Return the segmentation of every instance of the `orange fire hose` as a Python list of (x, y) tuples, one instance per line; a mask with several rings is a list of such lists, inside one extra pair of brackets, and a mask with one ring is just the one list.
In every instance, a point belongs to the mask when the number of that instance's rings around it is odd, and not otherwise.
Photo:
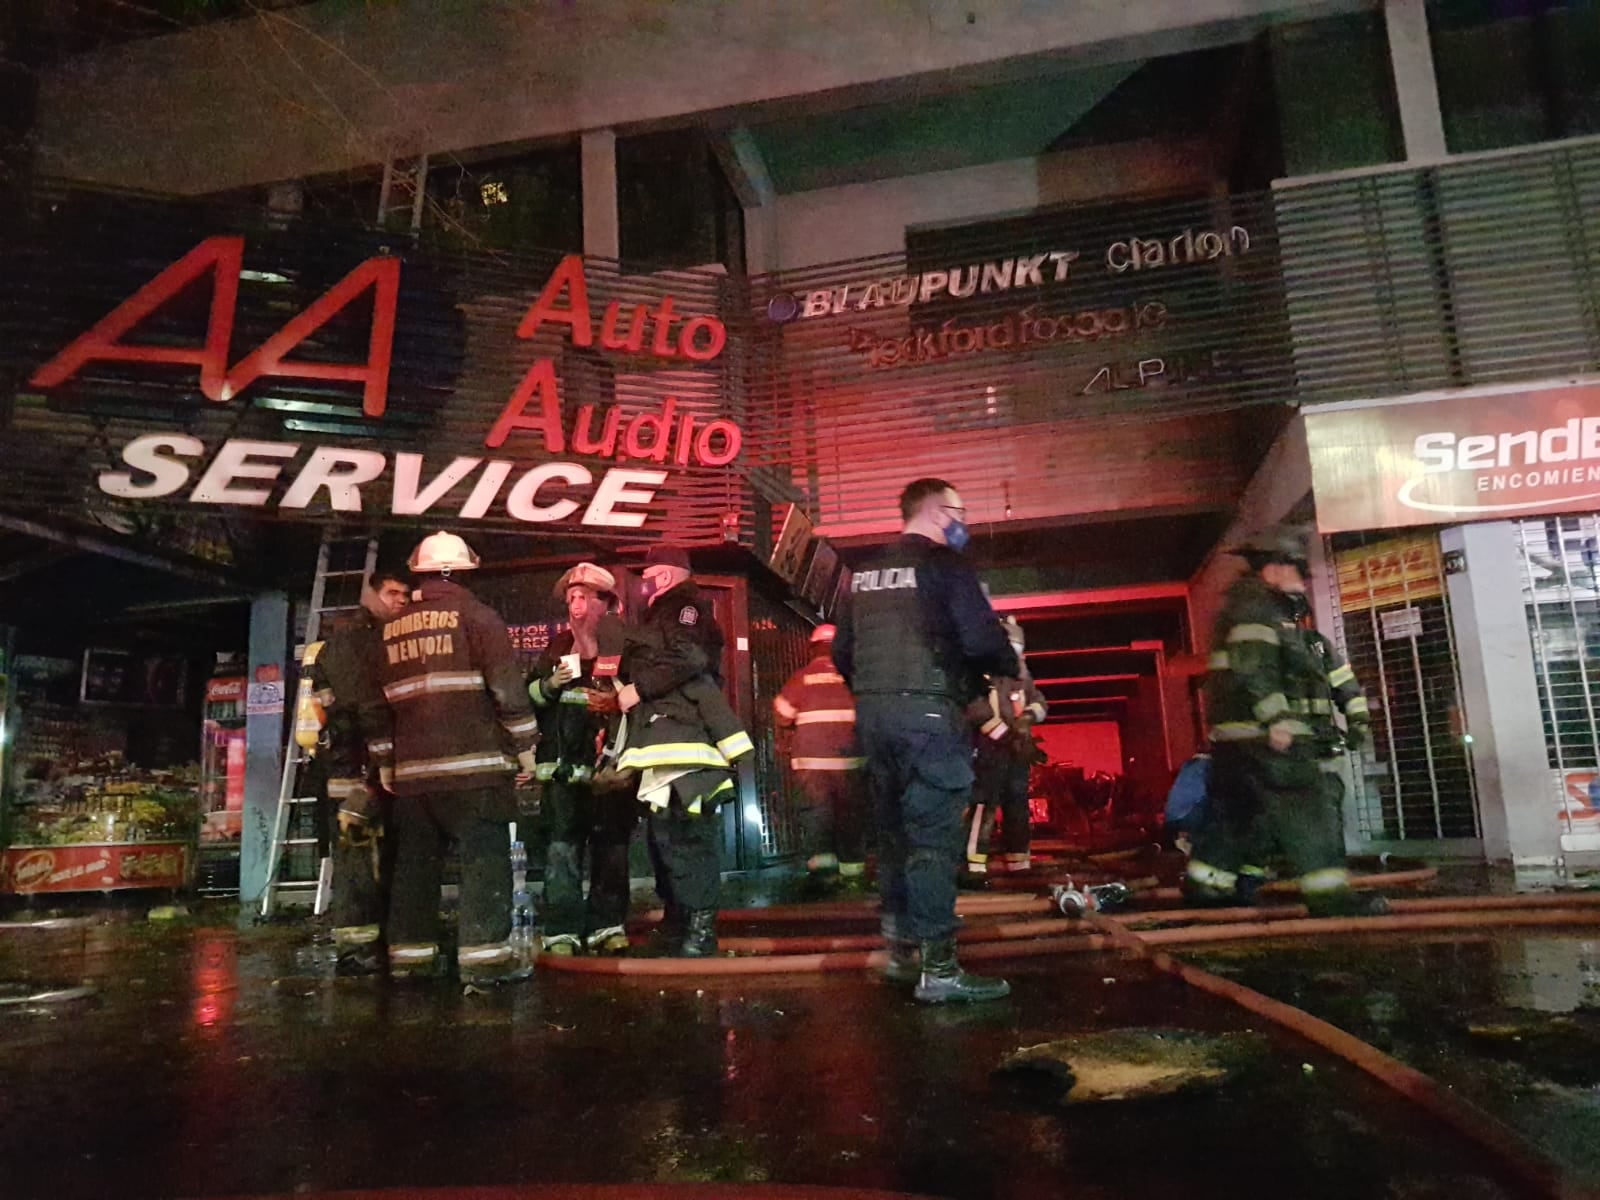
[[(1564, 1200), (1580, 1196), (1581, 1190), (1564, 1182), (1562, 1170), (1501, 1121), (1457, 1095), (1431, 1077), (1391, 1057), (1370, 1044), (1298, 1008), (1148, 947), (1152, 935), (1137, 934), (1117, 924), (1091, 916), (1088, 920), (1109, 941), (1149, 962), (1156, 970), (1183, 980), (1186, 984), (1239, 1005), (1349, 1063), (1485, 1149), (1514, 1177), (1542, 1194)], [(1503, 924), (1497, 917), (1559, 917), (1582, 909), (1513, 913), (1478, 904), (1472, 924)], [(1429, 914), (1416, 914), (1408, 918), (1354, 918), (1304, 923), (1337, 926), (1323, 932), (1341, 932), (1364, 929), (1371, 921), (1430, 920)]]
[[(1574, 927), (1600, 924), (1598, 900), (1556, 897), (1529, 897), (1515, 909), (1506, 906), (1502, 897), (1464, 898), (1447, 908), (1448, 901), (1396, 901), (1399, 911), (1385, 917), (1309, 918), (1294, 913), (1248, 910), (1249, 920), (1154, 929), (1134, 934), (1141, 944), (1177, 946), (1356, 933), (1420, 932), (1461, 929)], [(822, 973), (870, 969), (886, 961), (882, 950), (868, 950), (869, 939), (844, 937), (722, 939), (721, 946), (730, 951), (745, 951), (749, 957), (673, 958), (594, 958), (542, 955), (536, 962), (547, 969), (584, 974), (692, 978), (711, 976)], [(1123, 914), (1120, 919), (1097, 918), (1092, 926), (1059, 918), (972, 927), (958, 935), (965, 944), (962, 957), (979, 962), (1106, 950), (1113, 944), (1093, 929), (1119, 928), (1145, 914)]]
[[(777, 905), (765, 907), (721, 910), (718, 918), (723, 924), (876, 921), (880, 918), (877, 900), (861, 900)], [(1053, 912), (1054, 908), (1049, 899), (1039, 896), (979, 893), (963, 895), (957, 901), (956, 912), (964, 916), (1014, 915)], [(1430, 867), (1412, 870), (1353, 876), (1351, 887), (1369, 889), (1410, 886), (1433, 881), (1438, 872)], [(1140, 901), (1183, 899), (1178, 888), (1158, 888), (1138, 893)], [(1299, 888), (1291, 881), (1267, 885), (1264, 890), (1272, 894), (1295, 894)], [(642, 915), (635, 923), (642, 926), (659, 920), (663, 913), (658, 909)], [(1045, 885), (1035, 882), (1032, 886), (1036, 890)]]
[[(1486, 1149), (1514, 1177), (1544, 1195), (1566, 1200), (1581, 1193), (1563, 1181), (1561, 1170), (1501, 1122), (1449, 1091), (1435, 1080), (1328, 1023), (1256, 991), (1175, 959), (1158, 947), (1351, 934), (1590, 926), (1600, 924), (1600, 894), (1444, 897), (1392, 901), (1390, 916), (1311, 918), (1300, 905), (1261, 909), (1156, 910), (1086, 918), (975, 923), (958, 932), (964, 960), (977, 962), (1115, 950), (1132, 952), (1160, 971), (1251, 1011), (1346, 1061)], [(887, 957), (872, 936), (805, 936), (789, 938), (724, 938), (722, 949), (750, 956), (697, 959), (647, 959), (540, 956), (540, 966), (580, 974), (680, 979), (782, 974), (862, 972), (882, 966)], [(1022, 909), (1010, 904), (965, 905), (971, 915), (993, 916), (1050, 907), (1049, 900), (1035, 899)], [(875, 909), (861, 905), (822, 906), (833, 920), (876, 917)], [(1394, 873), (1409, 882), (1434, 876), (1430, 870)], [(1152, 923), (1161, 927), (1136, 932), (1131, 926)], [(966, 896), (967, 901), (1003, 898)]]

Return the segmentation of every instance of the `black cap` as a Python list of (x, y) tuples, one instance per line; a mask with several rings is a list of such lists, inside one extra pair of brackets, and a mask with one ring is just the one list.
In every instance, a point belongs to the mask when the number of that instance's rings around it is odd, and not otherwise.
[(688, 552), (680, 546), (659, 544), (649, 549), (644, 565), (669, 565), (687, 571), (692, 570)]

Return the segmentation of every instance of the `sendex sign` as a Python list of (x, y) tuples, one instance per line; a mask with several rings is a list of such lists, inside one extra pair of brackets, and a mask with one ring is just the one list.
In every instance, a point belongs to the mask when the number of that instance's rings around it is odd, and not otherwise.
[(1324, 533), (1452, 523), (1574, 511), (1591, 511), (1600, 506), (1600, 384), (1573, 384), (1487, 392), (1478, 391), (1378, 405), (1307, 411), (1305, 419), (1319, 529)]
[[(229, 438), (213, 451), (188, 432), (140, 433), (119, 448), (123, 470), (101, 471), (96, 480), (101, 493), (125, 501), (181, 500), (193, 505), (253, 508), (306, 509), (322, 497), (335, 513), (369, 512), (362, 489), (382, 481), (392, 516), (438, 514), (447, 495), (465, 495), (445, 516), (467, 522), (502, 515), (533, 524), (571, 521), (590, 526), (636, 528), (646, 523), (648, 506), (674, 469), (728, 466), (741, 452), (742, 432), (731, 420), (696, 418), (667, 396), (653, 411), (626, 413), (616, 405), (582, 404), (564, 424), (555, 362), (541, 357), (530, 366), (483, 437), (484, 452), (432, 463), (423, 453), (317, 444), (290, 480), (282, 476), (303, 449), (299, 442)], [(380, 421), (387, 410), (402, 262), (391, 256), (370, 257), (237, 362), (229, 362), (245, 243), (241, 236), (208, 237), (32, 373), (29, 385), (45, 394), (62, 387), (92, 363), (125, 363), (195, 375), (204, 402), (227, 406), (264, 378), (312, 380), (359, 389), (364, 417)], [(712, 314), (680, 314), (670, 294), (649, 305), (611, 302), (597, 314), (591, 309), (584, 260), (575, 254), (560, 261), (520, 320), (516, 337), (533, 339), (544, 326), (561, 327), (571, 346), (698, 365), (718, 359), (727, 343), (726, 326)], [(204, 335), (198, 345), (172, 346), (127, 340), (136, 329), (192, 286), (206, 282), (212, 287)], [(293, 357), (298, 349), (337, 315), (370, 295), (371, 315), (365, 362), (335, 364)], [(570, 454), (644, 465), (595, 468), (559, 456)], [(530, 443), (552, 459), (527, 465)]]

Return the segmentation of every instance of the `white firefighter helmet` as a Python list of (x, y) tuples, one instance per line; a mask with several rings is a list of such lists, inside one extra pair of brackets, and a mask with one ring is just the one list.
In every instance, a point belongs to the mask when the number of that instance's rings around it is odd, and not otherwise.
[(420, 573), (460, 571), (476, 569), (480, 564), (479, 557), (460, 536), (443, 531), (439, 531), (423, 539), (413, 551), (408, 564), (411, 571)]

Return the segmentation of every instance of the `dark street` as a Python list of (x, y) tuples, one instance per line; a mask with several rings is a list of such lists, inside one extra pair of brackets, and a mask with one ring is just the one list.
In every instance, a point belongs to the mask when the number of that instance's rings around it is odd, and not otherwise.
[[(1341, 1062), (1280, 1034), (1265, 1065), (1214, 1095), (1050, 1109), (991, 1077), (1006, 1052), (1071, 1033), (1120, 1027), (1163, 1027), (1215, 1032), (1261, 1027), (1246, 1013), (1116, 954), (1009, 964), (1012, 1000), (967, 1012), (920, 1008), (878, 981), (831, 976), (666, 984), (551, 976), (487, 995), (465, 995), (448, 983), (401, 986), (329, 978), (297, 926), (236, 931), (223, 910), (157, 925), (132, 912), (84, 927), (0, 934), (0, 975), (12, 982), (92, 982), (93, 998), (0, 1009), (1, 1145), (8, 1197), (276, 1195), (358, 1189), (566, 1183), (771, 1183), (883, 1189), (952, 1197), (1236, 1196), (1245, 1170), (1252, 1190), (1332, 1198), (1524, 1195), (1480, 1150)], [(1342, 1021), (1363, 1012), (1392, 1032), (1400, 1055), (1447, 1000), (1459, 1012), (1518, 1011), (1571, 968), (1567, 993), (1594, 1002), (1577, 973), (1593, 943), (1509, 937), (1448, 945), (1414, 942), (1210, 955), (1212, 966)], [(1537, 1065), (1457, 1064), (1492, 1099), (1528, 1095), (1574, 1122), (1600, 1076), (1600, 1038), (1573, 1036), (1564, 1085), (1538, 1078)], [(1593, 1149), (1551, 1127), (1548, 1139), (1595, 1179)], [(1447, 959), (1455, 991), (1442, 999), (1429, 985)], [(1526, 958), (1544, 962), (1544, 982), (1505, 965)]]

